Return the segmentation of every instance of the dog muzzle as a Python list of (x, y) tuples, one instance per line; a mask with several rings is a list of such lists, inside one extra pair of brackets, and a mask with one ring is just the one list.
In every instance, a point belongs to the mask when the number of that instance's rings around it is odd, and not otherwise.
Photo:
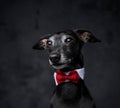
[(79, 69), (73, 70), (72, 71), (66, 72), (65, 73), (60, 70), (58, 70), (54, 73), (54, 77), (56, 85), (58, 85), (62, 83), (67, 82), (78, 83), (78, 82), (81, 77), (82, 81), (84, 79), (85, 69), (83, 68)]

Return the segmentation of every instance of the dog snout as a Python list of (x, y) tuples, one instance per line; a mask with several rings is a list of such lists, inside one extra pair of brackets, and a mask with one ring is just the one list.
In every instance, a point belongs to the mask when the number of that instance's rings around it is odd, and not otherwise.
[(59, 63), (60, 59), (60, 55), (58, 54), (51, 54), (49, 57), (49, 58), (53, 64), (55, 64)]

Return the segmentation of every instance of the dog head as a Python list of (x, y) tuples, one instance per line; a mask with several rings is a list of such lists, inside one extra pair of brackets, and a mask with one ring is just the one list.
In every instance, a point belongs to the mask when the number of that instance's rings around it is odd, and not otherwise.
[(63, 69), (67, 68), (72, 69), (79, 67), (83, 67), (83, 59), (81, 51), (81, 49), (84, 44), (84, 43), (91, 42), (91, 43), (100, 42), (100, 40), (95, 37), (90, 31), (84, 30), (68, 30), (64, 31), (58, 32), (54, 34), (49, 34), (42, 37), (40, 39), (33, 47), (33, 49), (42, 50), (47, 49), (49, 52), (49, 59), (50, 65), (51, 65), (56, 69)]

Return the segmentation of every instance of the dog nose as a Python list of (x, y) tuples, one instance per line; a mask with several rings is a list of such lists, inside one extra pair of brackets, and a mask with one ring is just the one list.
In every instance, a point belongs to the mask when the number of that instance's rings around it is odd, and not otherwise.
[(53, 54), (51, 55), (50, 55), (49, 59), (50, 59), (53, 64), (54, 62), (54, 64), (59, 62), (60, 60), (60, 55), (58, 54)]

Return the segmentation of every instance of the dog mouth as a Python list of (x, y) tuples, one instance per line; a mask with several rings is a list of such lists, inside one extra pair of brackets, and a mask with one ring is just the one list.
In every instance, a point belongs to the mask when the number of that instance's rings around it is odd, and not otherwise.
[(52, 60), (49, 60), (50, 65), (54, 68), (57, 69), (62, 69), (68, 67), (71, 62), (71, 59), (69, 59), (63, 62), (58, 62), (54, 63), (50, 61)]
[(57, 66), (64, 64), (62, 63), (52, 63), (52, 65)]
[(66, 65), (66, 63), (54, 63), (51, 65), (58, 66)]

